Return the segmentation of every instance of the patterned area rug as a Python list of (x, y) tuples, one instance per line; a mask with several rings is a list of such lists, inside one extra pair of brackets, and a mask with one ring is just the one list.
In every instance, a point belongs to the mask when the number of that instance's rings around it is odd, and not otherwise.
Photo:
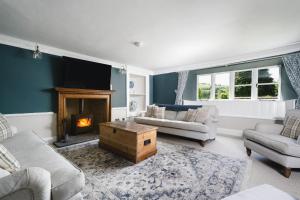
[(74, 149), (65, 150), (61, 152), (64, 156), (79, 166), (84, 171), (86, 179), (86, 186), (83, 192), (84, 199), (94, 200), (99, 199), (128, 199), (132, 200), (141, 199), (145, 200), (162, 199), (184, 199), (215, 200), (223, 198), (239, 191), (242, 185), (248, 162), (246, 160), (227, 157), (217, 154), (185, 146), (168, 144), (162, 142), (158, 142), (158, 154), (136, 165), (95, 145)]

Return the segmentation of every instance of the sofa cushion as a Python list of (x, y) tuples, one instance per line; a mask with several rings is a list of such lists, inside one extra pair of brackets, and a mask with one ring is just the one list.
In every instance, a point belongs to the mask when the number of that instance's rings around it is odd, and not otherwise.
[(177, 111), (175, 112), (182, 111), (187, 111), (189, 109), (196, 109), (202, 107), (202, 105), (182, 105), (166, 104), (158, 104), (159, 107), (164, 107), (167, 109), (165, 110), (173, 111)]
[(197, 111), (196, 115), (195, 122), (204, 123), (206, 123), (208, 121), (209, 117), (209, 109), (207, 108), (198, 108)]
[(136, 117), (135, 120), (138, 123), (146, 124), (151, 125), (163, 127), (165, 127), (179, 129), (193, 131), (201, 132), (205, 133), (209, 131), (209, 127), (200, 123), (192, 122), (178, 121), (174, 120), (160, 119), (145, 117)]
[(177, 112), (176, 111), (172, 111), (166, 110), (165, 113), (165, 119), (174, 120), (176, 119)]
[(51, 176), (52, 189), (52, 193), (53, 199), (68, 199), (75, 195), (83, 189), (84, 185), (84, 176), (81, 170), (77, 168), (71, 163), (58, 153), (52, 148), (44, 142), (36, 135), (30, 131), (24, 131), (26, 132), (21, 132), (1, 142), (16, 158), (20, 163), (22, 169), (34, 166), (35, 167), (39, 167), (45, 169), (50, 172)]
[(154, 105), (148, 105), (147, 108), (147, 110), (145, 114), (146, 117), (153, 117), (154, 115), (154, 110), (156, 106)]
[(14, 172), (20, 169), (20, 164), (10, 152), (1, 144), (0, 145), (0, 168), (1, 168), (10, 172)]
[(288, 116), (285, 123), (284, 127), (281, 133), (279, 133), (283, 136), (288, 137), (293, 139), (297, 139), (300, 134), (300, 118), (292, 116)]
[(244, 137), (247, 139), (257, 143), (274, 150), (285, 155), (300, 157), (300, 145), (298, 145), (296, 140), (286, 137), (280, 135), (267, 133), (263, 133), (252, 130), (246, 130), (244, 133)]
[(184, 121), (190, 122), (194, 122), (196, 118), (197, 114), (197, 109), (189, 109), (186, 114), (183, 120)]
[(0, 141), (7, 139), (7, 138), (12, 136), (13, 134), (11, 128), (11, 126), (10, 126), (8, 121), (5, 116), (0, 113)]
[(176, 120), (180, 121), (184, 121), (182, 120), (184, 119), (187, 112), (188, 111), (179, 111), (178, 113), (177, 111)]
[(165, 117), (165, 107), (161, 107), (155, 106), (153, 110), (153, 117), (155, 118), (164, 119)]

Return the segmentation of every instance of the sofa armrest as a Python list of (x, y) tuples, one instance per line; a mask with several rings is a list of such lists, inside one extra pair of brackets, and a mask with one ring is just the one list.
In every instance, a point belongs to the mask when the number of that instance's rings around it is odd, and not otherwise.
[(39, 200), (50, 200), (51, 198), (51, 180), (50, 173), (47, 171), (41, 168), (35, 167), (31, 167), (33, 168), (29, 168), (18, 171), (11, 174), (0, 179), (0, 199), (4, 197), (8, 197), (12, 194), (21, 190), (30, 190), (33, 195), (32, 199)]
[(257, 123), (255, 127), (255, 131), (266, 133), (275, 134), (280, 134), (283, 128), (283, 125), (279, 124), (271, 124)]

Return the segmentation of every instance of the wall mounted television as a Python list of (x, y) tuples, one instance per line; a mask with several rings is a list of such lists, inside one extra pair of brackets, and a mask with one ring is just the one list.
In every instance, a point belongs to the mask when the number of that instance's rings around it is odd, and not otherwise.
[(109, 65), (93, 62), (78, 59), (67, 57), (62, 57), (63, 65), (64, 69), (64, 76), (63, 87), (70, 88), (88, 89), (103, 90), (110, 90), (111, 78), (111, 66)]

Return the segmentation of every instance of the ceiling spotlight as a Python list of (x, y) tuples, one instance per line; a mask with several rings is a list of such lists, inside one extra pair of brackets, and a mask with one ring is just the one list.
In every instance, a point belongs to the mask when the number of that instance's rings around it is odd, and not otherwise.
[(133, 45), (137, 47), (141, 47), (145, 44), (144, 43), (140, 41), (137, 41), (133, 42)]
[(36, 59), (41, 59), (42, 57), (42, 53), (39, 49), (39, 47), (40, 46), (36, 45), (34, 50), (33, 53), (33, 58)]

